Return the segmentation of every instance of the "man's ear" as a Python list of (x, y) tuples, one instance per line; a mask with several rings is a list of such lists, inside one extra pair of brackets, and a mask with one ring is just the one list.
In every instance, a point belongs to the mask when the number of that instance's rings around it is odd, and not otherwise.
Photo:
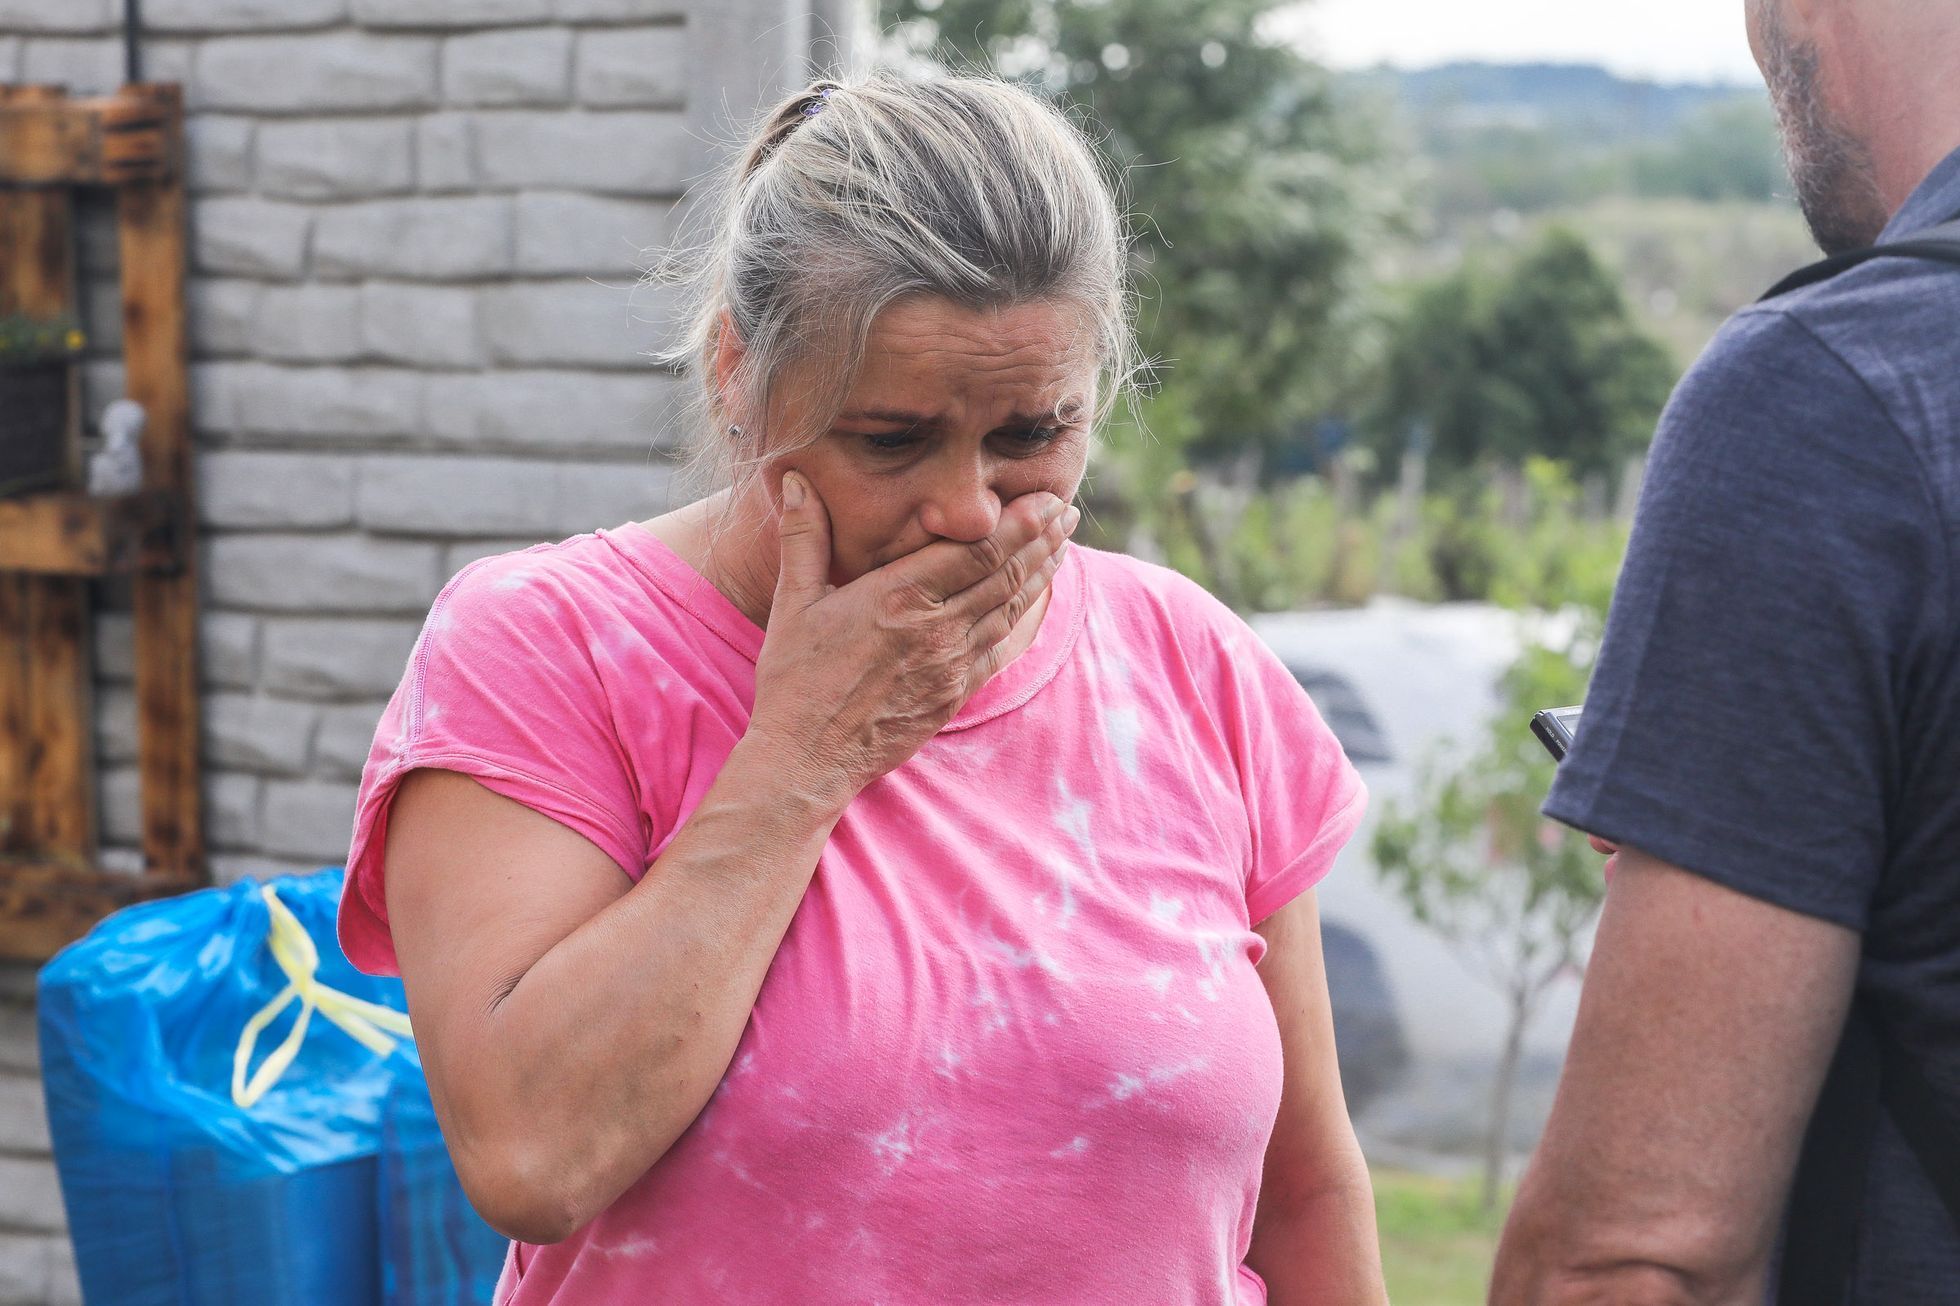
[(723, 414), (734, 413), (734, 377), (745, 355), (745, 346), (737, 331), (730, 311), (724, 307), (718, 318), (714, 349), (714, 361), (717, 395)]

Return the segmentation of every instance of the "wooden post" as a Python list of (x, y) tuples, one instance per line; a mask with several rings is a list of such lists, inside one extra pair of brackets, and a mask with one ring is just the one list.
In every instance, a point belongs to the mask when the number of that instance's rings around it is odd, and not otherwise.
[[(7, 769), (6, 846), (32, 849), (53, 861), (91, 867), (95, 854), (95, 784), (92, 731), (93, 705), (86, 581), (77, 577), (15, 574), (0, 577), (6, 592), (0, 606), (12, 629), (12, 654), (0, 668), (0, 720), (8, 730), (3, 750), (15, 755)], [(46, 322), (75, 315), (76, 294), (71, 192), (65, 187), (0, 189), (0, 313)], [(68, 480), (80, 484), (79, 369), (68, 367)], [(0, 87), (0, 103), (12, 106), (57, 105), (66, 98), (58, 86)]]
[[(180, 537), (175, 568), (137, 572), (133, 580), (135, 671), (146, 870), (163, 876), (206, 879), (199, 785), (199, 711), (197, 602), (184, 298), (184, 196), (179, 178), (132, 181), (117, 187), (127, 394), (144, 408), (147, 418), (142, 439), (145, 486), (165, 493), (176, 504)], [(143, 85), (123, 89), (136, 117), (144, 101), (163, 110), (171, 121), (180, 121), (180, 91), (174, 86)]]

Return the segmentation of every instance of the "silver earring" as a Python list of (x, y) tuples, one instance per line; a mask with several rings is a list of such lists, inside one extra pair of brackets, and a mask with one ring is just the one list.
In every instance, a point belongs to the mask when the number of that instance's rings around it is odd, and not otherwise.
[(731, 424), (728, 429), (728, 433), (732, 438), (739, 439), (744, 435), (743, 428), (738, 424)]

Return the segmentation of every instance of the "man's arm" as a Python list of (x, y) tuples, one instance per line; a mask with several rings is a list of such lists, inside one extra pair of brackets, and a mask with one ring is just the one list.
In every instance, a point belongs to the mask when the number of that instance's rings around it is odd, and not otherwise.
[(1502, 1237), (1491, 1292), (1492, 1306), (1552, 1306), (1556, 1303), (1761, 1303), (1767, 1265), (1808, 1119), (1837, 1043), (1852, 991), (1861, 945), (1856, 932), (1756, 900), (1626, 847), (1608, 894), (1556, 1103)]

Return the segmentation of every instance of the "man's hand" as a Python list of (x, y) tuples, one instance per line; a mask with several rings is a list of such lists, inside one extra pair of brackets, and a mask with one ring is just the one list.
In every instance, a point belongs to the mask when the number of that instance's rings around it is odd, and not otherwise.
[(1550, 1306), (1554, 1303), (1746, 1303), (1756, 1306), (1803, 1135), (1848, 1008), (1861, 948), (1857, 933), (1770, 905), (1627, 847), (1615, 852), (1621, 869), (1608, 893), (1553, 1114), (1521, 1187), (1500, 1247), (1491, 1292), (1492, 1306)]

